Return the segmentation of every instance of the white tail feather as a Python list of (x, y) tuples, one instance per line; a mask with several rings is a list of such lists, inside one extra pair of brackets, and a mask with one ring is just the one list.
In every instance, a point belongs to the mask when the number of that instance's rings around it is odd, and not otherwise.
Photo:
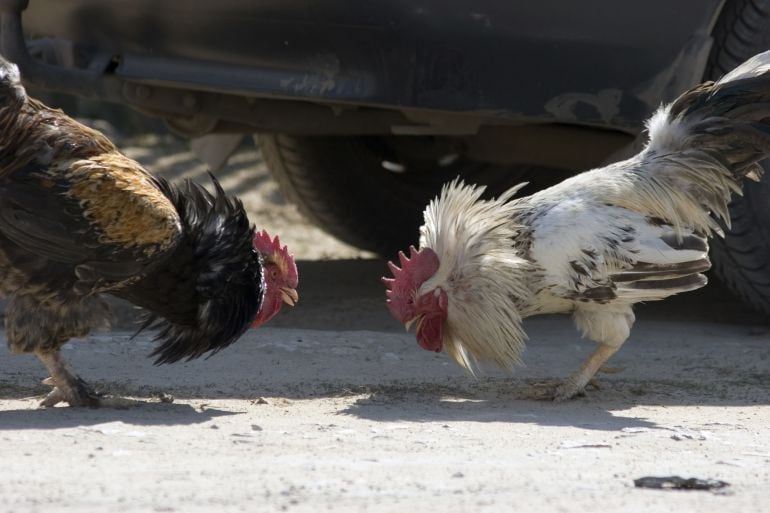
[(717, 81), (717, 84), (723, 84), (729, 82), (761, 75), (769, 71), (770, 71), (770, 50), (756, 55), (734, 69)]

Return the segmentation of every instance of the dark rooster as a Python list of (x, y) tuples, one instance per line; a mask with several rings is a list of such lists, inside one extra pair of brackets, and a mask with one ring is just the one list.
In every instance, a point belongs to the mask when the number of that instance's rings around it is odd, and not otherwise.
[(417, 338), (422, 348), (438, 351), (445, 347), (458, 363), (467, 368), (484, 359), (508, 368), (517, 363), (526, 339), (521, 319), (537, 314), (570, 313), (580, 331), (599, 345), (578, 370), (553, 390), (552, 397), (560, 401), (575, 396), (627, 339), (635, 319), (632, 308), (635, 303), (661, 299), (707, 285), (703, 272), (709, 269), (708, 235), (721, 233), (717, 218), (729, 223), (727, 206), (733, 193), (740, 193), (743, 177), (758, 178), (762, 170), (757, 162), (770, 155), (770, 51), (753, 57), (715, 83), (704, 83), (682, 94), (673, 104), (662, 106), (648, 122), (649, 143), (633, 158), (578, 175), (529, 197), (513, 198), (520, 185), (491, 200), (481, 199), (483, 189), (455, 181), (447, 185), (425, 211), (419, 251), (412, 247), (410, 255), (400, 254), (401, 268), (390, 264), (394, 277), (385, 279), (390, 311), (400, 322), (417, 324)]
[(101, 292), (123, 298), (149, 311), (145, 326), (157, 329), (156, 363), (168, 363), (216, 352), (236, 341), (252, 325), (262, 325), (278, 312), (283, 301), (293, 305), (296, 301), (297, 272), (292, 256), (264, 232), (255, 234), (239, 200), (227, 197), (214, 178), (214, 194), (189, 181), (178, 187), (149, 174), (139, 164), (120, 153), (106, 137), (26, 95), (16, 66), (0, 58), (0, 291), (10, 297), (5, 312), (6, 337), (11, 350), (17, 353), (34, 352), (52, 375), (44, 382), (55, 387), (40, 405), (49, 407), (63, 401), (73, 406), (100, 406), (100, 397), (64, 363), (59, 350), (70, 338), (84, 336), (95, 328), (108, 324), (110, 313)]

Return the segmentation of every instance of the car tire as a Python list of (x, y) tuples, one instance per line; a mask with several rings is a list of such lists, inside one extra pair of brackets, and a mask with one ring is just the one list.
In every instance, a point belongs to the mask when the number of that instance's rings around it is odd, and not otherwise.
[[(712, 239), (712, 258), (717, 276), (738, 296), (754, 308), (770, 315), (770, 167), (767, 160), (764, 164), (766, 171), (760, 182), (746, 181), (743, 197), (735, 197), (730, 206), (731, 227), (725, 231), (725, 237)], [(726, 3), (713, 32), (714, 44), (705, 73), (705, 79), (717, 79), (753, 55), (770, 48), (770, 0), (737, 0)]]
[(269, 169), (287, 198), (298, 206), (301, 212), (315, 224), (339, 239), (354, 246), (387, 256), (418, 242), (418, 228), (422, 223), (422, 212), (429, 201), (439, 193), (441, 185), (459, 175), (468, 181), (489, 185), (488, 194), (496, 194), (521, 181), (533, 181), (528, 189), (536, 190), (567, 177), (570, 173), (546, 171), (527, 166), (504, 167), (472, 161), (452, 152), (450, 140), (439, 137), (380, 136), (299, 136), (258, 134), (255, 138)]

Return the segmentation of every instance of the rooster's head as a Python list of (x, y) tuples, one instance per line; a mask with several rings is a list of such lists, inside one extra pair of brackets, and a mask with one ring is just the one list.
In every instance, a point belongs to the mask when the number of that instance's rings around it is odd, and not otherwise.
[(447, 315), (448, 298), (446, 292), (439, 287), (423, 293), (418, 292), (422, 285), (435, 274), (439, 267), (438, 255), (430, 248), (418, 250), (411, 245), (409, 258), (403, 252), (399, 252), (400, 268), (392, 262), (387, 262), (394, 278), (381, 278), (386, 287), (387, 305), (393, 316), (408, 328), (416, 321), (417, 339), (423, 349), (439, 352), (443, 347), (443, 328)]
[(519, 304), (529, 304), (527, 279), (532, 273), (531, 267), (520, 254), (513, 242), (523, 229), (513, 221), (517, 206), (511, 199), (520, 186), (512, 188), (496, 199), (486, 200), (481, 198), (484, 188), (465, 184), (458, 179), (445, 185), (438, 197), (431, 201), (424, 213), (424, 224), (420, 229), (420, 250), (410, 247), (410, 254), (399, 253), (400, 267), (390, 261), (389, 266), (393, 276), (382, 279), (387, 291), (387, 306), (394, 317), (408, 327), (416, 322), (418, 343), (425, 349), (435, 351), (446, 350), (460, 365), (472, 371), (476, 361), (490, 360), (506, 368), (517, 362), (526, 337), (522, 328)]
[(277, 314), (284, 303), (293, 306), (298, 302), (299, 297), (296, 289), (298, 285), (298, 272), (293, 256), (288, 251), (287, 246), (281, 246), (278, 236), (272, 238), (264, 229), (263, 231), (255, 233), (253, 243), (256, 250), (262, 255), (264, 268), (265, 282), (265, 293), (264, 300), (258, 313), (251, 326), (258, 327), (264, 324)]

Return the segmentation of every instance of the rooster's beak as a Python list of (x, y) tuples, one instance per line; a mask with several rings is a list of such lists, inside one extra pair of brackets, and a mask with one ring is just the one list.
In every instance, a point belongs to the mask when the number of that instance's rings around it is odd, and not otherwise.
[(405, 325), (406, 331), (410, 331), (412, 325), (416, 322), (417, 322), (417, 328), (418, 330), (423, 320), (423, 316), (419, 315), (405, 322)]
[(298, 302), (299, 296), (296, 290), (292, 288), (288, 287), (281, 287), (280, 291), (282, 300), (288, 305), (293, 306)]

